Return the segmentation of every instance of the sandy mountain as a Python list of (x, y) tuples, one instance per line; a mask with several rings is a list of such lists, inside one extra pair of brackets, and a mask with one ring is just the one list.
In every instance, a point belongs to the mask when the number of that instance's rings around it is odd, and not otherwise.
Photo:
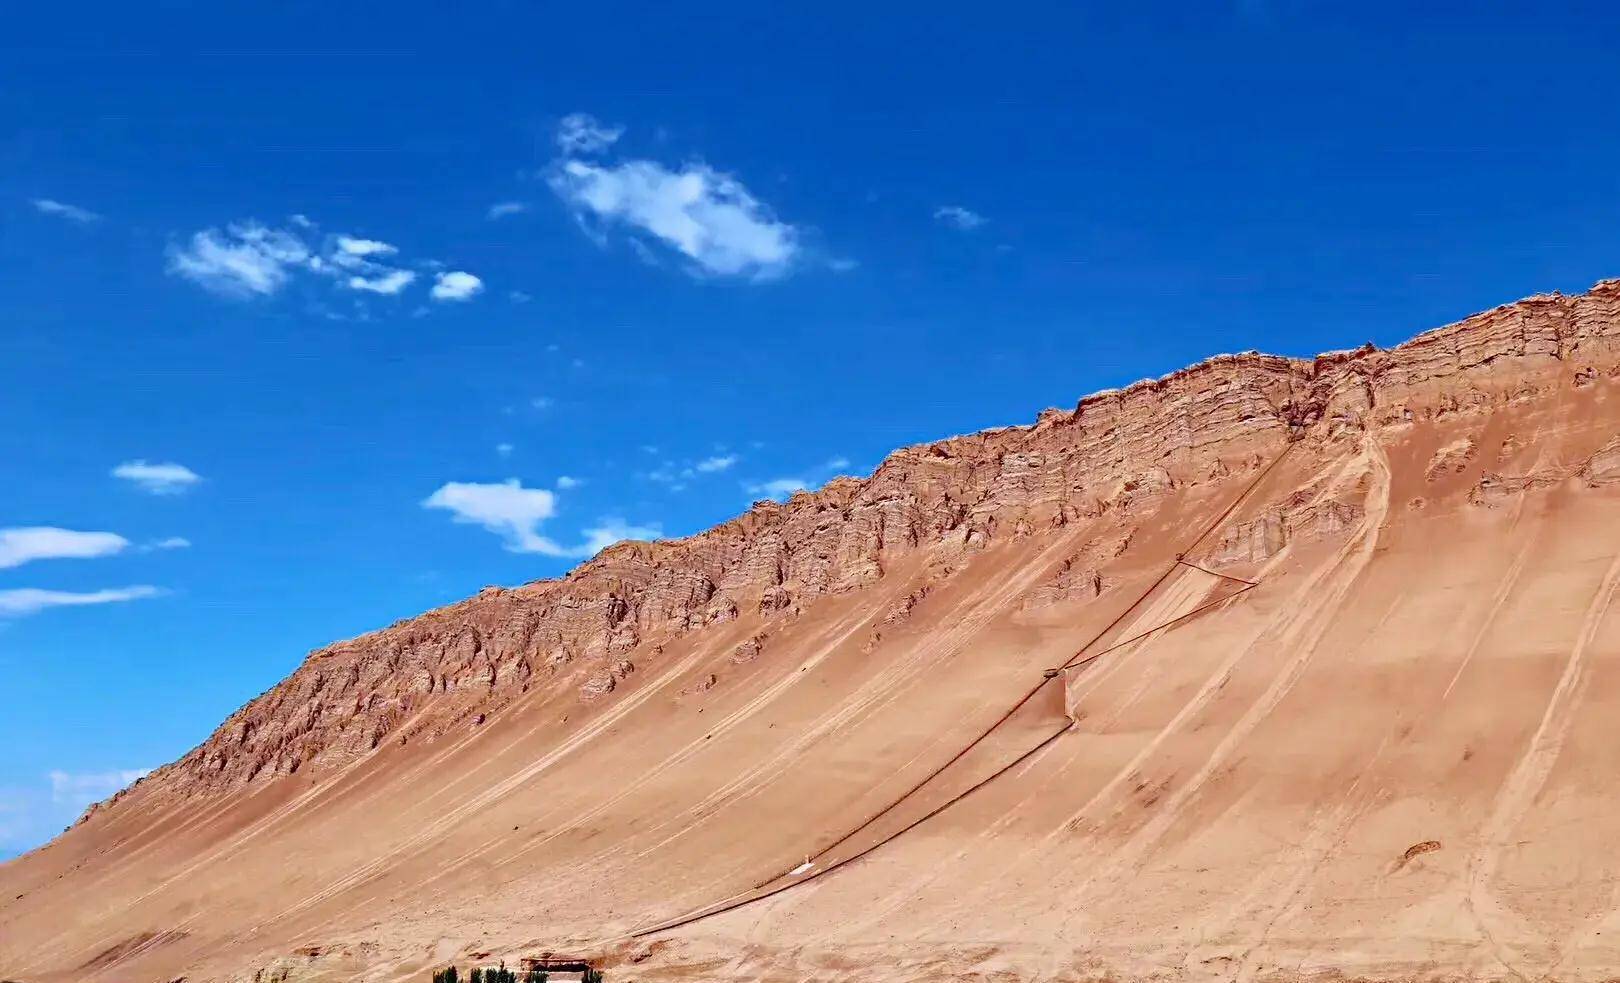
[(1389, 351), (1370, 347), (1301, 360), (1254, 354), (1225, 356), (1005, 428), (896, 451), (867, 479), (842, 479), (680, 541), (615, 546), (562, 579), (497, 590), (313, 653), (293, 675), (228, 718), (204, 744), (97, 809), (53, 843), (0, 868), (0, 978), (26, 981), (425, 980), (432, 966), (561, 951), (592, 956), (617, 980), (1484, 978), (1605, 980), (1620, 969), (1620, 611), (1620, 280), (1575, 297), (1537, 296), (1428, 333)]

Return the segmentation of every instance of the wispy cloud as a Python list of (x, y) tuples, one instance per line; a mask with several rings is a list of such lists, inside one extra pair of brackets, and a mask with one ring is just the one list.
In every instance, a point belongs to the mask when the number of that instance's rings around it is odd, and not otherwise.
[(798, 491), (809, 489), (805, 479), (793, 477), (783, 477), (750, 484), (745, 486), (750, 494), (778, 500), (786, 498)]
[(390, 243), (377, 240), (360, 238), (346, 235), (337, 235), (335, 239), (337, 251), (341, 255), (361, 257), (388, 256), (398, 253), (398, 248)]
[(971, 231), (984, 225), (988, 221), (985, 217), (964, 207), (957, 205), (939, 206), (934, 213), (934, 218), (941, 223), (963, 231)]
[[(11, 786), (0, 786), (0, 857), (5, 857), (14, 852), (33, 846), (47, 835), (41, 827), (41, 820), (33, 803), (34, 796), (30, 795), (27, 790)], [(50, 831), (54, 832), (65, 823), (65, 818), (62, 823), (54, 824)]]
[(514, 445), (508, 442), (497, 443), (495, 449), (497, 454), (502, 457), (509, 457), (514, 451)]
[[(688, 459), (680, 461), (669, 459), (662, 460), (652, 469), (638, 473), (636, 477), (665, 486), (672, 492), (685, 491), (690, 481), (705, 476), (728, 471), (742, 459), (740, 455), (733, 453), (718, 453), (711, 456), (695, 460)], [(660, 449), (646, 444), (642, 449), (650, 454), (657, 454)], [(724, 445), (716, 445), (717, 449), (724, 452)]]
[(171, 495), (183, 493), (200, 482), (203, 478), (188, 467), (174, 462), (150, 463), (144, 460), (135, 460), (122, 463), (111, 471), (112, 476), (131, 482), (142, 490), (155, 495)]
[(416, 273), (405, 270), (393, 270), (373, 277), (353, 276), (348, 281), (349, 289), (385, 295), (397, 295), (416, 279)]
[(559, 490), (569, 490), (577, 487), (583, 483), (581, 479), (565, 475), (557, 477), (555, 484)]
[(0, 530), (0, 569), (14, 568), (36, 560), (70, 558), (80, 559), (104, 557), (121, 552), (131, 544), (128, 539), (115, 533), (79, 531), (53, 527), (13, 527)]
[(739, 456), (735, 454), (713, 456), (696, 462), (693, 468), (697, 473), (713, 473), (728, 470), (738, 462)]
[(265, 296), (275, 293), (287, 283), (293, 271), (308, 264), (312, 258), (309, 248), (298, 236), (251, 222), (232, 224), (224, 229), (208, 229), (194, 233), (186, 247), (170, 247), (168, 270), (212, 292), (229, 297)]
[(781, 501), (800, 491), (807, 491), (826, 483), (834, 477), (844, 473), (851, 463), (847, 457), (839, 455), (829, 458), (819, 465), (810, 466), (800, 470), (797, 475), (747, 482), (743, 482), (743, 488), (749, 495)]
[(581, 216), (606, 225), (621, 224), (648, 234), (693, 261), (701, 273), (767, 279), (786, 273), (799, 253), (797, 229), (779, 221), (738, 181), (703, 164), (691, 164), (673, 171), (654, 161), (634, 160), (608, 167), (577, 160), (565, 161), (552, 179), (553, 190)]
[(192, 545), (191, 541), (183, 537), (174, 536), (152, 541), (143, 544), (138, 548), (142, 552), (167, 551), (190, 548)]
[[(237, 298), (265, 297), (276, 294), (297, 278), (322, 278), (338, 289), (383, 296), (400, 295), (419, 279), (419, 274), (399, 263), (400, 248), (390, 242), (348, 234), (321, 235), (315, 222), (299, 214), (284, 228), (272, 227), (250, 220), (195, 232), (183, 245), (171, 245), (168, 252), (169, 271), (221, 296)], [(439, 273), (430, 294), (436, 299), (466, 299), (479, 291), (482, 282), (468, 272)], [(413, 265), (431, 267), (442, 264), (422, 260)]]
[(516, 201), (506, 201), (491, 205), (487, 211), (487, 218), (491, 220), (497, 220), (502, 218), (527, 212), (530, 206), (526, 202)]
[(574, 156), (595, 154), (607, 149), (619, 140), (625, 129), (621, 126), (609, 126), (602, 123), (591, 115), (583, 113), (572, 113), (561, 120), (556, 133), (556, 145), (565, 155)]
[(88, 592), (79, 592), (26, 588), (0, 590), (0, 617), (21, 617), (54, 607), (100, 605), (156, 597), (164, 593), (161, 588), (148, 585), (138, 585), (122, 588), (111, 588)]
[(434, 300), (455, 302), (469, 300), (483, 290), (482, 280), (473, 274), (463, 271), (450, 271), (436, 274), (435, 283), (430, 293)]
[(690, 468), (678, 468), (673, 461), (666, 460), (653, 469), (642, 474), (647, 480), (668, 486), (671, 491), (683, 491), (686, 487), (682, 477), (689, 478), (694, 474)]
[(589, 527), (584, 530), (584, 543), (576, 549), (575, 555), (589, 557), (612, 545), (627, 540), (655, 541), (663, 537), (661, 526), (656, 524), (646, 525), (631, 524), (619, 517), (604, 517), (597, 526)]
[(32, 200), (33, 205), (40, 213), (56, 216), (78, 224), (91, 224), (101, 220), (102, 216), (97, 213), (81, 207), (48, 198), (37, 198)]
[(40, 776), (38, 782), (0, 784), (0, 856), (34, 847), (60, 831), (93, 803), (104, 799), (150, 772), (147, 768), (98, 771), (74, 771), (56, 769)]
[(150, 773), (151, 768), (119, 769), (102, 772), (72, 773), (60, 770), (53, 770), (47, 775), (51, 785), (51, 797), (53, 804), (69, 806), (79, 812), (92, 804), (103, 800)]
[[(549, 489), (524, 487), (516, 478), (497, 483), (448, 482), (421, 503), (424, 508), (448, 511), (454, 522), (477, 525), (500, 536), (507, 551), (567, 558), (590, 557), (605, 546), (626, 538), (656, 538), (662, 534), (657, 525), (628, 523), (617, 517), (604, 518), (596, 525), (582, 530), (583, 542), (576, 546), (564, 546), (541, 532), (541, 525), (556, 515), (557, 495)], [(558, 488), (574, 487), (559, 479)]]
[[(673, 169), (655, 161), (636, 158), (607, 164), (581, 159), (582, 153), (606, 150), (621, 131), (571, 129), (567, 118), (557, 137), (565, 156), (554, 167), (548, 181), (552, 189), (598, 239), (605, 241), (605, 230), (616, 225), (650, 237), (690, 260), (690, 271), (703, 275), (750, 277), (759, 281), (785, 275), (801, 256), (800, 231), (779, 219), (736, 178), (697, 161)], [(580, 132), (611, 132), (612, 140), (581, 141)]]

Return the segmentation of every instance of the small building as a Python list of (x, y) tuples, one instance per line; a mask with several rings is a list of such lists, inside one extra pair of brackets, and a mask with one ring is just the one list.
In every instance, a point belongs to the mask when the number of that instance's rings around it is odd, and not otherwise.
[(560, 956), (548, 951), (536, 957), (523, 957), (520, 961), (521, 971), (520, 978), (537, 969), (547, 974), (549, 983), (565, 983), (569, 981), (584, 980), (592, 969), (588, 961), (576, 957)]

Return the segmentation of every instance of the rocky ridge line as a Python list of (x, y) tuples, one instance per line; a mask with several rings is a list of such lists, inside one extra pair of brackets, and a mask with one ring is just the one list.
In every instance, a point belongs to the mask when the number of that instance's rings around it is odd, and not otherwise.
[(1490, 409), (1574, 382), (1615, 375), (1620, 344), (1620, 280), (1610, 280), (1579, 296), (1535, 296), (1420, 335), (1390, 350), (1368, 346), (1306, 360), (1252, 353), (1218, 356), (1169, 375), (1086, 397), (1072, 410), (1047, 409), (1033, 425), (994, 429), (896, 450), (867, 478), (840, 478), (782, 503), (760, 502), (735, 519), (683, 540), (616, 544), (564, 577), (510, 589), (488, 588), (472, 598), (312, 652), (292, 675), (233, 714), (203, 744), (120, 795), (188, 795), (224, 791), (353, 760), (386, 742), (429, 738), (493, 711), (533, 687), (576, 687), (585, 679), (590, 697), (603, 698), (629, 669), (632, 649), (743, 617), (774, 617), (827, 593), (856, 590), (881, 578), (888, 563), (912, 550), (966, 551), (1113, 512), (1129, 515), (1149, 510), (1160, 495), (1179, 486), (1210, 482), (1257, 465), (1290, 435), (1326, 442), (1355, 431)]

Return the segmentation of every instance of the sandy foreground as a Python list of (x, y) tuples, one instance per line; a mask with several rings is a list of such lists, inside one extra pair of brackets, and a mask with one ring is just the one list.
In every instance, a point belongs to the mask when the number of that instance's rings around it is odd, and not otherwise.
[[(1578, 298), (1534, 298), (1422, 336), (1405, 346), (1298, 361), (1234, 355), (1042, 416), (1038, 424), (901, 450), (870, 479), (848, 479), (677, 544), (612, 549), (566, 580), (495, 592), (314, 654), (296, 675), (228, 720), (207, 744), (94, 813), (51, 845), (0, 867), (0, 979), (24, 981), (317, 980), (426, 980), (430, 967), (559, 951), (595, 957), (612, 980), (1601, 979), (1620, 977), (1620, 380), (1620, 286), (1609, 282)], [(805, 884), (661, 934), (630, 933), (801, 879)], [(1055, 678), (977, 745), (971, 742), (1058, 665), (1097, 652), (1098, 658)], [(1019, 765), (901, 835), (890, 837), (1037, 746)], [(900, 794), (955, 759), (911, 797)]]

